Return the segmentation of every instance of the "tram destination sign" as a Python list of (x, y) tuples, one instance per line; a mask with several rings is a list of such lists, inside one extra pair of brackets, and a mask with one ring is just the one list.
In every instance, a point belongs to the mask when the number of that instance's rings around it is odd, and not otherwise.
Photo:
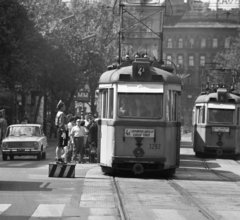
[(129, 128), (125, 128), (124, 138), (125, 137), (137, 137), (150, 138), (154, 138), (155, 136), (155, 129), (137, 129)]
[(230, 128), (228, 127), (212, 127), (212, 131), (215, 132), (229, 132), (230, 130)]

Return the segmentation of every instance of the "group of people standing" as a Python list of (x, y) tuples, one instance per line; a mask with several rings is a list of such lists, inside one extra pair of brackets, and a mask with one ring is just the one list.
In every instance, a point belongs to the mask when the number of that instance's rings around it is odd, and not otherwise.
[[(59, 101), (57, 107), (58, 111), (55, 120), (55, 125), (57, 128), (57, 137), (56, 160), (58, 162), (65, 162), (84, 163), (83, 157), (90, 145), (94, 143), (97, 148), (98, 131), (97, 118), (92, 117), (92, 115), (86, 115), (84, 120), (79, 117), (71, 115), (66, 116), (64, 112), (66, 107), (62, 101)], [(71, 158), (69, 162), (69, 157)]]

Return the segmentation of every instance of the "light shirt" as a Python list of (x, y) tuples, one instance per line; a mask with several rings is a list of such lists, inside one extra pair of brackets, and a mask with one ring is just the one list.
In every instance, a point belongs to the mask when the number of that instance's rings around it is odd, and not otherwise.
[(85, 131), (84, 127), (80, 126), (80, 127), (76, 125), (71, 129), (70, 135), (73, 137), (84, 137), (85, 135)]
[(69, 133), (70, 133), (73, 127), (74, 127), (72, 123), (70, 122), (67, 124)]

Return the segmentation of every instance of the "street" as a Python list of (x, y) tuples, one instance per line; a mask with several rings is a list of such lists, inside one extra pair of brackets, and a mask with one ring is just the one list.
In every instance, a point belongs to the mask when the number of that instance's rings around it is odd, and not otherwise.
[(198, 220), (213, 219), (240, 219), (240, 213), (239, 209), (240, 203), (240, 176), (239, 161), (224, 159), (206, 159), (196, 158), (192, 150), (191, 133), (182, 135), (181, 150), (181, 156), (180, 167), (172, 179), (167, 179), (163, 177), (149, 176), (138, 177), (133, 175), (123, 175), (113, 178), (102, 173), (98, 164), (77, 164), (76, 169), (75, 178), (48, 178), (48, 164), (53, 161), (55, 154), (55, 150), (54, 141), (50, 142), (50, 146), (47, 152), (47, 159), (42, 161), (37, 161), (36, 158), (27, 157), (17, 158), (12, 161), (0, 161), (0, 220), (6, 220), (63, 219), (82, 219), (97, 220), (102, 219), (107, 220), (124, 219), (120, 213), (119, 203), (117, 199), (117, 194), (114, 184), (117, 186), (125, 215), (127, 219), (133, 220), (137, 219), (162, 220), (189, 220), (194, 218)]

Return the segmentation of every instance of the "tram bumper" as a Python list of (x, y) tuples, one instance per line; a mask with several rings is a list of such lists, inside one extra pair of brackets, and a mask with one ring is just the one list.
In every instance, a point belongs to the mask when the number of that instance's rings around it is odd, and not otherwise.
[(158, 158), (146, 157), (142, 158), (130, 157), (117, 156), (113, 156), (112, 159), (112, 168), (116, 169), (117, 170), (127, 170), (132, 171), (136, 174), (140, 174), (144, 172), (148, 172), (159, 171), (164, 170), (165, 166), (166, 158), (162, 157)]
[(236, 154), (235, 150), (237, 150), (233, 147), (225, 147), (209, 146), (203, 146), (203, 153), (214, 155), (223, 156), (221, 155), (231, 156), (229, 155), (234, 155)]

